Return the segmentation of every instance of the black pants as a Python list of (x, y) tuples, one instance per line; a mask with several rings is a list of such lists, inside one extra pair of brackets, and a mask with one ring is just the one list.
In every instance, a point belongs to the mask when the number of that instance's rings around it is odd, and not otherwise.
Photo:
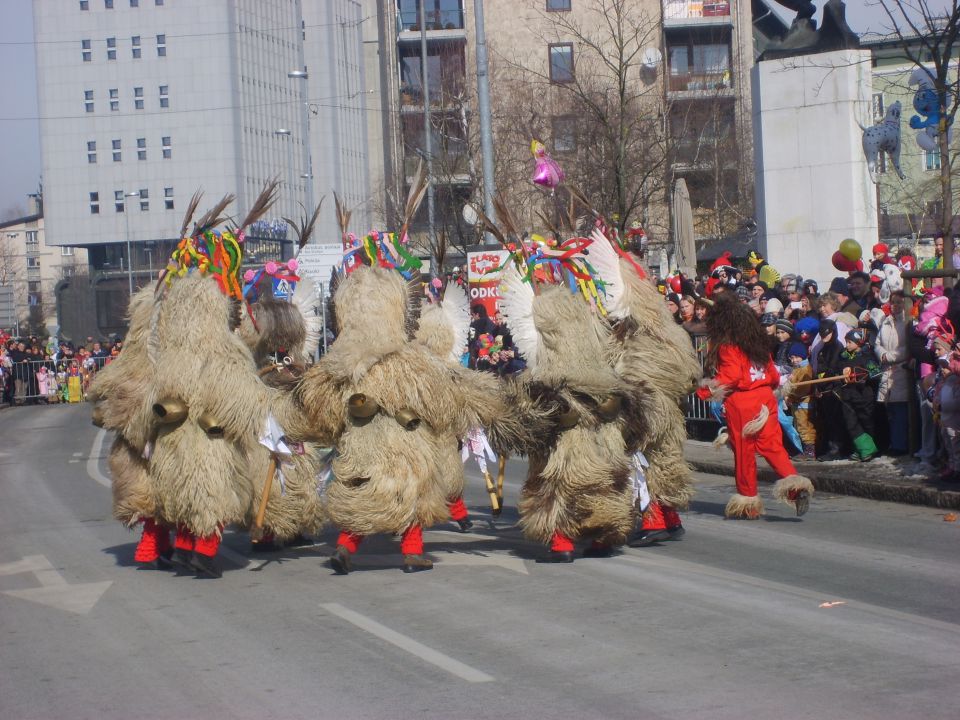
[(839, 392), (842, 405), (843, 421), (851, 440), (865, 433), (873, 437), (875, 430), (874, 422), (875, 400), (874, 390), (870, 385), (852, 383), (844, 386)]

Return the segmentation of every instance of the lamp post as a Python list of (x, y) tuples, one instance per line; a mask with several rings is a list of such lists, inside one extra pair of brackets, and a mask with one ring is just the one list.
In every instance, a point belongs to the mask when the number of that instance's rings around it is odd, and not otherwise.
[[(287, 193), (292, 195), (293, 183), (293, 163), (292, 140), (292, 130), (285, 128), (279, 128), (274, 131), (275, 136), (285, 136), (287, 144)], [(296, 212), (292, 212), (290, 216), (296, 216)], [(292, 208), (295, 209), (295, 204)], [(284, 243), (284, 248), (287, 246)]]
[(139, 192), (132, 192), (128, 193), (124, 193), (124, 202), (123, 200), (126, 232), (127, 261), (128, 286), (130, 298), (134, 295), (133, 284), (132, 261), (132, 249), (129, 224), (129, 216), (127, 198), (134, 197), (139, 197)]
[(301, 92), (301, 119), (303, 138), (303, 162), (304, 172), (300, 175), (301, 179), (306, 179), (304, 209), (308, 213), (314, 202), (313, 189), (312, 155), (310, 151), (311, 138), (310, 134), (309, 111), (307, 99), (307, 82), (309, 75), (306, 70), (294, 70), (287, 73), (288, 79), (298, 79), (303, 81), (300, 88)]

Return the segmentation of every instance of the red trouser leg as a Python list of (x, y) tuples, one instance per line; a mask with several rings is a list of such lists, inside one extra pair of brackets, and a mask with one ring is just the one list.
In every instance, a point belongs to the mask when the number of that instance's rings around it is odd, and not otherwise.
[(448, 502), (448, 506), (451, 518), (455, 521), (466, 519), (468, 516), (468, 511), (461, 495), (454, 500)]
[(559, 531), (555, 531), (552, 537), (550, 549), (556, 552), (570, 552), (574, 550), (574, 545), (571, 539), (566, 536)]
[(766, 404), (770, 410), (771, 418), (756, 437), (756, 448), (759, 453), (781, 478), (797, 474), (795, 467), (791, 461), (783, 445), (781, 428), (777, 419), (775, 400), (771, 397)]
[(359, 534), (346, 531), (342, 531), (338, 536), (336, 545), (345, 547), (350, 553), (354, 553), (358, 550), (360, 543), (364, 540), (364, 535)]
[(667, 529), (673, 529), (682, 526), (681, 518), (677, 512), (672, 506), (662, 505), (663, 516)]
[(423, 555), (423, 543), (421, 526), (417, 524), (413, 524), (404, 531), (401, 540), (400, 550), (404, 554)]
[(642, 515), (642, 521), (641, 528), (644, 530), (665, 530), (667, 527), (662, 507), (656, 500), (651, 500), (647, 508)]
[(174, 548), (191, 552), (195, 549), (196, 543), (196, 538), (185, 526), (181, 525), (177, 527), (177, 529), (175, 537)]
[[(138, 562), (151, 562), (157, 559), (161, 552), (169, 548), (169, 533), (162, 525), (158, 525), (153, 518), (146, 518), (143, 522), (143, 528), (141, 536), (135, 551), (134, 559)], [(161, 545), (165, 538), (165, 548)]]
[[(757, 497), (756, 456), (756, 438), (743, 436), (743, 426), (759, 413), (760, 403), (753, 401), (753, 397), (744, 397), (748, 393), (733, 393), (724, 404), (730, 438), (730, 444), (733, 450), (735, 465), (735, 478), (737, 493), (747, 497)], [(772, 420), (777, 421), (775, 412)]]
[(196, 553), (210, 557), (216, 556), (221, 540), (221, 536), (217, 531), (207, 536), (196, 538), (194, 548)]

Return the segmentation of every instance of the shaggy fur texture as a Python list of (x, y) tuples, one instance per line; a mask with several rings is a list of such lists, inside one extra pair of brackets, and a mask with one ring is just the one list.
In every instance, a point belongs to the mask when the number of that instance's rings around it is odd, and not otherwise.
[(685, 421), (679, 403), (695, 387), (701, 376), (701, 369), (688, 335), (673, 319), (666, 307), (662, 296), (649, 281), (640, 277), (626, 261), (621, 260), (620, 272), (625, 288), (624, 300), (629, 314), (613, 326), (613, 334), (615, 339), (613, 363), (617, 374), (634, 387), (645, 387), (654, 412), (650, 412), (646, 434), (639, 436), (635, 447), (642, 451), (650, 464), (647, 474), (647, 482), (653, 496), (662, 502), (680, 508), (686, 507), (693, 493), (690, 469), (683, 457), (683, 444), (686, 439)]
[(742, 434), (746, 437), (751, 437), (757, 435), (763, 428), (766, 424), (770, 414), (769, 408), (765, 405), (760, 408), (757, 415), (743, 426)]
[(281, 350), (294, 360), (301, 363), (307, 359), (303, 356), (303, 347), (307, 333), (300, 310), (292, 303), (275, 299), (268, 293), (250, 307), (257, 325), (252, 322), (248, 314), (243, 314), (238, 332), (246, 345), (251, 349), (258, 367), (268, 363), (268, 356)]
[[(546, 544), (556, 530), (571, 538), (591, 537), (612, 545), (621, 545), (637, 520), (629, 480), (631, 464), (624, 436), (626, 426), (625, 411), (642, 407), (637, 416), (643, 416), (644, 394), (637, 394), (611, 370), (609, 331), (583, 300), (564, 287), (544, 287), (533, 303), (533, 319), (541, 341), (536, 364), (525, 370), (520, 379), (521, 386), (536, 393), (536, 399), (576, 412), (579, 422), (569, 429), (554, 428), (554, 444), (546, 451), (539, 449), (535, 440), (529, 452), (529, 470), (518, 505), (521, 526), (526, 536)], [(624, 397), (622, 412), (613, 421), (605, 422), (596, 413), (598, 403), (612, 395)], [(532, 402), (516, 408), (520, 412), (537, 404)]]
[(710, 401), (717, 402), (722, 402), (731, 394), (731, 388), (718, 382), (712, 378), (705, 379), (700, 382), (700, 387), (706, 387), (710, 392)]
[(116, 435), (110, 450), (108, 462), (112, 481), (111, 486), (113, 501), (113, 517), (127, 527), (133, 527), (142, 519), (156, 517), (157, 511), (147, 461), (143, 459), (141, 452), (124, 439), (122, 435)]
[(738, 494), (732, 495), (725, 508), (725, 516), (729, 518), (740, 518), (755, 519), (764, 514), (764, 508), (762, 499), (758, 496), (750, 497)]
[(770, 338), (758, 321), (754, 312), (733, 293), (724, 292), (714, 297), (714, 304), (707, 315), (706, 324), (710, 343), (707, 358), (706, 366), (711, 373), (717, 369), (716, 354), (720, 346), (729, 344), (737, 347), (746, 354), (749, 360), (764, 368), (770, 359)]
[(788, 497), (792, 492), (805, 490), (811, 498), (814, 494), (814, 487), (811, 481), (807, 477), (799, 475), (791, 475), (780, 479), (774, 484), (773, 491), (774, 497), (788, 505), (795, 508), (795, 502)]

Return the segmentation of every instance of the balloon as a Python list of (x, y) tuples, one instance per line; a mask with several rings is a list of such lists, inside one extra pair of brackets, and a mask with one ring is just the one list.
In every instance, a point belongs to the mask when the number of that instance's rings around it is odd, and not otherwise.
[(669, 284), (672, 291), (678, 294), (682, 294), (682, 282), (680, 276), (674, 276), (669, 279)]
[[(833, 267), (842, 272), (852, 272), (857, 270), (858, 268), (858, 261), (851, 260), (844, 256), (841, 251), (837, 250), (833, 255), (831, 260)], [(862, 269), (862, 262), (859, 265)]]
[(533, 175), (531, 179), (533, 183), (553, 190), (563, 181), (565, 176), (563, 171), (559, 164), (554, 161), (547, 152), (545, 146), (537, 140), (533, 140), (530, 148), (532, 153), (536, 160), (536, 167)]
[(857, 241), (848, 238), (841, 241), (839, 248), (839, 252), (847, 259), (853, 262), (861, 259), (862, 255), (862, 249)]

